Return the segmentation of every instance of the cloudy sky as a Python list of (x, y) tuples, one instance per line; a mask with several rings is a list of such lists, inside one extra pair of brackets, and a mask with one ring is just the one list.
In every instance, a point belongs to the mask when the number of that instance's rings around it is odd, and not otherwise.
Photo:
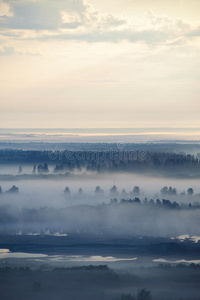
[(200, 109), (199, 97), (200, 93), (200, 0), (91, 0), (87, 1), (77, 0), (0, 0), (0, 128), (7, 128), (38, 128), (53, 127), (57, 128), (90, 127), (130, 127), (200, 127), (199, 115)]

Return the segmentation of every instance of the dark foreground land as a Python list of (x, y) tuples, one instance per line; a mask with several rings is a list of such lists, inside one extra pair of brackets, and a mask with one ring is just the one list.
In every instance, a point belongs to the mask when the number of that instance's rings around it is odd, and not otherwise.
[[(0, 262), (0, 300), (7, 300), (200, 300), (200, 266), (197, 262), (200, 258), (199, 243), (195, 243), (188, 240), (182, 241), (163, 238), (113, 238), (81, 237), (77, 236), (67, 237), (32, 236), (0, 236), (0, 243), (2, 252)], [(2, 249), (9, 249), (11, 254), (28, 254), (33, 253), (44, 255), (44, 257), (28, 258), (22, 255), (21, 258), (5, 256)], [(170, 263), (155, 263), (156, 258), (163, 258)], [(189, 263), (171, 263), (182, 259), (191, 260)], [(82, 261), (70, 260), (69, 257), (73, 258), (82, 257)], [(96, 257), (96, 261), (86, 260), (92, 257)], [(115, 260), (105, 261), (110, 257), (117, 258)], [(192, 259), (196, 259), (196, 263), (192, 263)]]
[[(51, 269), (45, 266), (35, 270), (27, 268), (20, 268), (0, 267), (0, 299), (5, 300), (69, 300), (151, 300), (181, 300), (200, 300), (200, 267), (196, 265), (185, 266), (183, 265), (172, 266), (168, 265), (167, 266), (161, 265), (157, 267), (147, 268), (137, 268), (128, 272), (124, 270), (113, 270), (105, 266), (94, 266), (67, 268), (57, 268)], [(150, 291), (150, 295), (147, 293), (141, 293), (138, 297), (138, 291), (143, 290)]]

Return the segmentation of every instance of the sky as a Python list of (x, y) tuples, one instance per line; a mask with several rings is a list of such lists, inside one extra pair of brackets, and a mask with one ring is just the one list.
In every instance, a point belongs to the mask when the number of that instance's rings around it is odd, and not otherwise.
[(200, 93), (200, 0), (194, 0), (72, 0), (0, 0), (0, 128), (104, 128), (185, 127), (200, 127), (199, 115), (200, 109), (199, 97)]

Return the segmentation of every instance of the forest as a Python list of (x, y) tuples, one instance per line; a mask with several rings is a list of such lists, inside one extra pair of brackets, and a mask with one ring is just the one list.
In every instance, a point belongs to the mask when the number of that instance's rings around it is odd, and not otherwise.
[(53, 174), (67, 174), (75, 170), (82, 170), (102, 173), (109, 172), (137, 172), (141, 173), (144, 172), (152, 174), (153, 173), (169, 174), (173, 176), (174, 174), (180, 177), (200, 176), (200, 162), (199, 155), (184, 154), (167, 152), (152, 152), (144, 150), (111, 150), (97, 151), (93, 150), (87, 151), (80, 150), (80, 151), (75, 150), (52, 151), (25, 150), (0, 149), (0, 164), (19, 164), (19, 175), (23, 173), (20, 166), (24, 164), (32, 165), (32, 174), (49, 174), (48, 164), (53, 166)]

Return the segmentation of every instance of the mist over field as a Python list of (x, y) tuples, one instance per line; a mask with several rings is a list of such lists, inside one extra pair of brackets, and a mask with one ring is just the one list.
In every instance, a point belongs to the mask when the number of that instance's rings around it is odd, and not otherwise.
[[(1, 233), (12, 234), (66, 234), (78, 234), (120, 236), (155, 236), (172, 238), (187, 234), (191, 236), (199, 236), (199, 222), (198, 218), (200, 202), (200, 189), (198, 175), (200, 171), (198, 155), (189, 155), (179, 153), (174, 144), (172, 152), (168, 153), (169, 145), (165, 146), (158, 144), (157, 146), (151, 145), (137, 145), (137, 150), (132, 158), (127, 160), (126, 152), (120, 151), (106, 152), (104, 160), (98, 158), (110, 147), (106, 145), (95, 145), (97, 149), (104, 147), (99, 153), (86, 150), (82, 152), (75, 150), (70, 150), (71, 155), (66, 157), (66, 150), (61, 152), (31, 150), (0, 150), (0, 160), (1, 164), (0, 173), (1, 184), (0, 205), (0, 213)], [(186, 178), (194, 169), (196, 173), (190, 179)], [(183, 178), (175, 176), (179, 172), (184, 172)], [(122, 146), (122, 151), (125, 144), (118, 144), (117, 149)], [(168, 173), (163, 173), (163, 168), (168, 169)], [(135, 145), (129, 145), (129, 149), (134, 149)], [(91, 148), (95, 146), (91, 143)], [(152, 152), (148, 152), (150, 147)], [(75, 145), (76, 149), (80, 146)], [(48, 163), (43, 159), (47, 159)]]
[[(154, 178), (143, 175), (121, 173), (111, 174), (99, 174), (85, 173), (75, 175), (64, 180), (41, 179), (10, 181), (2, 181), (1, 187), (2, 193), (0, 196), (0, 213), (1, 233), (14, 234), (21, 233), (25, 234), (32, 233), (58, 232), (67, 234), (74, 233), (84, 233), (100, 235), (107, 234), (117, 236), (125, 235), (130, 236), (161, 236), (176, 237), (182, 234), (199, 235), (199, 211), (198, 206), (194, 209), (188, 209), (189, 202), (193, 205), (200, 203), (200, 197), (198, 194), (200, 190), (198, 180), (176, 180), (168, 178)], [(156, 203), (157, 199), (167, 199), (180, 205), (179, 209), (172, 209), (165, 207), (159, 207)], [(166, 186), (176, 187), (177, 195), (161, 195), (161, 189)], [(121, 199), (130, 200), (138, 197), (141, 203), (120, 203)], [(189, 188), (194, 188), (195, 194), (191, 196), (180, 194)], [(10, 193), (6, 192), (14, 185), (19, 188), (19, 193)], [(141, 189), (139, 195), (134, 194), (133, 189), (135, 185)], [(116, 184), (116, 191), (112, 193), (110, 190)], [(99, 186), (102, 192), (95, 192), (97, 186)], [(16, 171), (16, 167), (10, 168), (6, 170)], [(65, 187), (69, 187), (69, 193), (65, 193)], [(111, 199), (116, 199), (117, 203), (112, 203)], [(153, 199), (154, 203), (149, 202)]]
[(172, 237), (177, 237), (180, 235), (188, 234), (191, 236), (199, 234), (199, 209), (178, 209), (176, 210), (164, 208), (159, 208), (151, 205), (133, 204), (132, 203), (88, 205), (82, 204), (75, 206), (56, 208), (52, 206), (41, 206), (37, 208), (29, 208), (24, 205), (21, 209), (17, 204), (17, 199), (11, 199), (16, 202), (10, 205), (6, 204), (0, 206), (0, 214), (1, 234), (23, 234), (38, 233), (45, 234), (45, 232), (65, 234), (83, 234), (102, 236), (100, 235), (121, 236), (149, 236)]
[[(110, 149), (110, 145), (86, 144), (88, 145), (69, 144), (71, 148), (65, 150), (64, 145), (53, 145), (45, 145), (46, 151), (38, 145), (32, 145), (40, 149), (26, 149), (27, 145), (21, 151), (19, 144), (12, 148), (0, 149), (0, 277), (6, 275), (0, 290), (3, 299), (16, 300), (16, 296), (22, 300), (31, 299), (66, 299), (145, 300), (167, 300), (172, 299), (197, 300), (199, 296), (200, 228), (200, 187), (199, 183), (200, 169), (198, 145), (184, 145), (185, 152), (181, 152), (179, 145), (173, 145), (170, 151), (170, 144), (144, 145), (126, 145), (130, 152), (125, 152), (124, 143), (119, 143)], [(189, 292), (189, 286), (193, 287), (192, 298)], [(179, 268), (185, 268), (184, 278)], [(8, 292), (7, 286), (12, 286), (12, 292)], [(188, 288), (182, 284), (187, 280)], [(25, 285), (20, 288), (22, 279)], [(173, 289), (168, 287), (173, 285)]]

